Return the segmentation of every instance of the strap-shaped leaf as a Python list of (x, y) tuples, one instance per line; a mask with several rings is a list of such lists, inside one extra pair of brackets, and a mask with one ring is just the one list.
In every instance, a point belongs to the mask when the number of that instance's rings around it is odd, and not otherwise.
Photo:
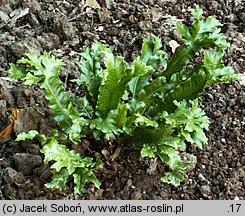
[(79, 117), (79, 113), (74, 108), (70, 102), (70, 98), (64, 88), (63, 84), (60, 80), (58, 74), (59, 76), (59, 65), (57, 65), (57, 62), (60, 62), (53, 56), (51, 56), (47, 53), (43, 53), (45, 54), (41, 57), (41, 61), (43, 66), (42, 68), (45, 78), (44, 82), (40, 85), (46, 90), (45, 97), (48, 99), (50, 108), (54, 111), (55, 115), (55, 119), (61, 127), (62, 128), (66, 131), (71, 127), (73, 118), (77, 118)]
[[(178, 135), (177, 136), (184, 140), (188, 141), (188, 142), (193, 144), (197, 144), (199, 148), (202, 148), (202, 144), (203, 144), (207, 143), (207, 139), (203, 130), (206, 129), (207, 131), (209, 124), (209, 120), (205, 113), (202, 109), (198, 107), (198, 99), (196, 99), (192, 101), (188, 101), (184, 100), (180, 102), (174, 101), (175, 106), (177, 107), (174, 111), (174, 112), (167, 113), (166, 111), (159, 115), (158, 117), (162, 119), (168, 126), (174, 129), (172, 130), (178, 131)], [(182, 144), (181, 149), (185, 151), (185, 145), (183, 142), (179, 144)]]
[(160, 65), (166, 68), (167, 64), (166, 58), (166, 54), (162, 49), (161, 51), (162, 45), (162, 43), (160, 38), (156, 36), (152, 36), (152, 38), (146, 39), (143, 40), (143, 44), (141, 52), (141, 60), (147, 65), (151, 66), (155, 69)]
[[(45, 186), (59, 188), (65, 191), (65, 187), (61, 187), (68, 181), (68, 177), (73, 176), (76, 186), (74, 189), (76, 193), (82, 192), (77, 190), (86, 183), (91, 181), (96, 183), (98, 187), (99, 183), (92, 171), (98, 164), (97, 162), (93, 162), (93, 158), (89, 157), (82, 157), (80, 154), (73, 150), (70, 150), (64, 145), (59, 144), (56, 140), (51, 138), (49, 142), (48, 141), (40, 151), (45, 154), (44, 162), (47, 163), (50, 161), (55, 161), (51, 167), (54, 173), (53, 180)], [(79, 179), (77, 175), (80, 175)]]
[(75, 193), (81, 193), (81, 189), (85, 183), (90, 182), (94, 183), (97, 188), (100, 184), (93, 172), (93, 169), (97, 168), (100, 162), (96, 160), (96, 161), (91, 157), (84, 157), (82, 156), (74, 150), (70, 150), (66, 145), (60, 144), (56, 138), (59, 132), (55, 130), (51, 132), (51, 137), (47, 137), (43, 135), (41, 135), (36, 131), (30, 131), (27, 133), (22, 133), (18, 135), (17, 139), (18, 141), (23, 140), (37, 138), (41, 143), (43, 147), (40, 151), (45, 155), (44, 162), (46, 163), (53, 162), (51, 166), (52, 172), (53, 174), (51, 182), (45, 184), (46, 187), (51, 188), (58, 188), (65, 192), (66, 190), (66, 183), (73, 178), (75, 185), (74, 189)]
[(56, 120), (60, 127), (66, 131), (72, 126), (72, 118), (75, 117), (73, 118), (79, 117), (79, 115), (70, 102), (70, 99), (64, 89), (63, 84), (58, 78), (54, 76), (55, 77), (51, 77), (41, 84), (41, 87), (45, 89), (46, 90), (45, 97), (47, 98), (49, 106), (53, 111), (55, 120)]
[(193, 75), (186, 80), (187, 81), (182, 82), (174, 88), (168, 93), (166, 95), (164, 99), (164, 102), (160, 103), (157, 104), (153, 109), (152, 114), (155, 115), (160, 112), (160, 113), (164, 110), (168, 111), (172, 111), (174, 110), (176, 106), (174, 105), (173, 101), (180, 101), (184, 99), (189, 100), (197, 98), (199, 95), (203, 90), (204, 89), (207, 82), (208, 81), (207, 76), (202, 70), (198, 70), (200, 71), (198, 73)]
[(230, 45), (226, 41), (226, 37), (220, 32), (220, 28), (217, 28), (222, 25), (218, 20), (210, 16), (205, 19), (201, 19), (202, 11), (199, 10), (197, 5), (196, 8), (191, 11), (194, 16), (198, 19), (188, 28), (183, 24), (177, 22), (177, 27), (183, 39), (184, 45), (177, 48), (171, 60), (168, 64), (167, 69), (162, 73), (167, 79), (168, 82), (172, 75), (177, 72), (181, 71), (195, 55), (196, 52), (200, 50), (204, 47), (206, 48), (213, 47), (217, 47), (221, 49), (225, 49)]
[[(171, 130), (169, 135), (167, 132), (160, 134), (164, 137), (158, 141), (162, 141), (163, 142), (153, 143), (155, 142), (144, 144), (142, 150), (141, 148), (141, 153), (142, 157), (154, 157), (159, 156), (161, 160), (169, 166), (172, 172), (168, 172), (164, 174), (166, 175), (160, 179), (164, 182), (169, 183), (170, 183), (175, 186), (179, 186), (180, 182), (184, 179), (185, 172), (184, 172), (190, 163), (191, 162), (185, 162), (181, 161), (181, 159), (178, 153), (178, 151), (176, 151), (176, 147), (179, 144), (175, 144), (181, 141), (173, 137), (171, 137)], [(154, 134), (157, 135), (157, 133)]]
[(132, 78), (128, 84), (129, 90), (132, 95), (133, 100), (143, 88), (148, 83), (152, 73), (152, 69), (154, 69), (150, 66), (148, 66), (139, 58), (138, 58), (132, 63), (131, 68), (131, 73)]
[(135, 103), (135, 107), (132, 109), (131, 107), (131, 112), (129, 116), (127, 118), (127, 122), (126, 127), (129, 128), (130, 131), (133, 131), (135, 123), (136, 117), (137, 119), (137, 114), (143, 115), (146, 110), (146, 104), (143, 102), (142, 102), (135, 101), (131, 103)]
[(54, 56), (50, 56), (48, 53), (44, 53), (41, 57), (40, 59), (42, 64), (42, 68), (40, 68), (43, 72), (45, 79), (41, 85), (41, 87), (45, 89), (46, 90), (45, 95), (49, 102), (49, 106), (53, 111), (55, 115), (55, 119), (61, 127), (63, 129), (66, 131), (72, 126), (72, 118), (78, 118), (79, 116), (78, 112), (75, 110), (70, 102), (70, 98), (64, 88), (63, 84), (60, 80), (58, 75), (59, 73), (60, 64), (60, 60), (57, 60)]
[(188, 64), (200, 47), (199, 46), (198, 42), (194, 43), (194, 44), (189, 46), (183, 45), (177, 48), (172, 58), (168, 64), (168, 65), (167, 69), (163, 72), (163, 74), (167, 79), (168, 82), (174, 73), (180, 72), (184, 67), (184, 66)]
[(79, 144), (77, 143), (80, 142), (82, 137), (84, 137), (88, 134), (89, 130), (88, 125), (89, 125), (89, 121), (88, 120), (83, 118), (84, 117), (80, 117), (80, 118), (73, 119), (73, 123), (69, 131), (68, 132), (69, 139), (75, 144)]
[(130, 108), (128, 104), (120, 104), (120, 106), (118, 108), (118, 114), (116, 119), (117, 127), (121, 129), (125, 126), (126, 126), (127, 122), (127, 114)]
[(96, 106), (99, 93), (99, 89), (101, 82), (102, 79), (105, 75), (103, 70), (102, 70), (100, 62), (103, 57), (105, 52), (110, 52), (110, 49), (109, 49), (104, 45), (99, 42), (95, 41), (92, 45), (91, 49), (87, 47), (84, 47), (83, 52), (79, 55), (81, 55), (81, 58), (77, 63), (81, 70), (81, 74), (79, 78), (74, 80), (77, 84), (82, 85), (84, 85), (86, 93), (86, 97), (92, 107), (95, 109), (95, 105)]
[(135, 101), (131, 101), (133, 102), (138, 104), (138, 103), (142, 102), (146, 105), (146, 109), (148, 109), (154, 101), (155, 102), (161, 100), (157, 95), (157, 94), (161, 94), (163, 95), (168, 92), (172, 88), (172, 84), (167, 84), (166, 81), (165, 77), (161, 76), (162, 77), (159, 77), (144, 87), (144, 88), (137, 96)]
[(165, 102), (168, 103), (170, 103), (174, 101), (175, 100), (179, 101), (184, 99), (188, 100), (197, 98), (199, 95), (203, 90), (206, 84), (207, 80), (206, 74), (201, 70), (200, 70), (198, 74), (195, 74), (185, 81), (181, 83), (175, 88), (168, 93), (165, 98)]
[(120, 98), (123, 96), (124, 92), (126, 89), (126, 85), (129, 80), (129, 79), (126, 75), (125, 68), (126, 70), (126, 66), (123, 58), (115, 56), (111, 53), (106, 53), (105, 58), (105, 64), (107, 73), (107, 77), (102, 80), (102, 83), (99, 89), (99, 95), (97, 104), (96, 108), (96, 112), (99, 117), (106, 118), (106, 117), (111, 110), (116, 109), (119, 103)]
[(76, 98), (72, 99), (72, 105), (73, 103), (75, 108), (76, 107), (81, 117), (83, 117), (91, 119), (93, 117), (92, 113), (93, 115), (93, 109), (92, 107), (86, 98), (87, 97), (79, 97), (81, 98)]
[(19, 134), (18, 135), (16, 139), (16, 141), (18, 141), (30, 139), (38, 138), (38, 141), (39, 139), (41, 143), (45, 143), (47, 140), (47, 139), (44, 135), (40, 135), (38, 131), (34, 130), (31, 130), (27, 133), (23, 132)]
[[(65, 64), (61, 60), (57, 59), (53, 56), (46, 52), (45, 52), (39, 57), (32, 53), (25, 54), (27, 58), (23, 58), (17, 63), (25, 64), (27, 68), (26, 69), (26, 73), (22, 72), (22, 68), (17, 70), (16, 75), (23, 80), (25, 80), (31, 84), (36, 84), (41, 82), (41, 87), (45, 89), (45, 96), (49, 102), (49, 107), (53, 110), (55, 119), (62, 129), (66, 131), (71, 127), (72, 123), (72, 118), (78, 118), (79, 114), (74, 108), (71, 103), (70, 97), (65, 90), (63, 84), (59, 78), (59, 73), (60, 67)], [(13, 74), (16, 67), (12, 67), (11, 71), (9, 72)]]
[(90, 182), (94, 184), (95, 186), (95, 187), (99, 188), (101, 184), (96, 177), (93, 172), (92, 169), (84, 168), (79, 168), (74, 172), (73, 177), (75, 185), (74, 188), (74, 193), (79, 194), (81, 194), (83, 188), (85, 184)]

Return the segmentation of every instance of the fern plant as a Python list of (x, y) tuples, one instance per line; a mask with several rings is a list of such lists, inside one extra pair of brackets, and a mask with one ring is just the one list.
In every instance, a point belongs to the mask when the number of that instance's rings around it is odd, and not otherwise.
[[(189, 11), (195, 17), (195, 21), (189, 26), (177, 22), (177, 27), (182, 37), (182, 43), (176, 50), (172, 57), (168, 59), (167, 55), (162, 49), (162, 43), (160, 38), (156, 36), (143, 40), (141, 54), (131, 63), (126, 63), (123, 57), (114, 55), (109, 47), (98, 42), (94, 42), (91, 47), (84, 47), (81, 57), (77, 63), (81, 71), (80, 77), (72, 81), (84, 87), (86, 95), (79, 98), (71, 98), (59, 78), (59, 69), (65, 63), (46, 52), (39, 57), (31, 53), (26, 54), (26, 57), (18, 61), (23, 67), (12, 64), (9, 73), (12, 77), (23, 80), (28, 84), (40, 83), (41, 88), (45, 89), (45, 96), (49, 102), (49, 107), (53, 110), (55, 119), (66, 135), (66, 139), (75, 144), (92, 135), (96, 140), (104, 139), (117, 142), (121, 146), (127, 146), (140, 150), (142, 157), (158, 157), (171, 168), (161, 180), (177, 187), (184, 178), (185, 170), (191, 162), (182, 161), (179, 152), (185, 151), (187, 142), (201, 148), (208, 141), (203, 130), (208, 129), (209, 121), (203, 110), (198, 105), (200, 95), (206, 87), (214, 83), (225, 82), (235, 79), (239, 79), (231, 67), (222, 64), (222, 59), (226, 50), (229, 46), (224, 35), (220, 31), (221, 22), (212, 17), (203, 18), (201, 9), (197, 6)], [(45, 186), (52, 187), (57, 187), (64, 190), (66, 182), (73, 178), (76, 185), (75, 192), (79, 193), (85, 182), (92, 181), (99, 188), (99, 183), (92, 171), (99, 163), (85, 155), (80, 155), (67, 147), (54, 135), (49, 138), (32, 131), (18, 136), (17, 140), (38, 137), (43, 146), (42, 151), (45, 156), (45, 162), (56, 161), (51, 167), (55, 173), (52, 182)], [(199, 62), (194, 61), (197, 52), (205, 59)]]

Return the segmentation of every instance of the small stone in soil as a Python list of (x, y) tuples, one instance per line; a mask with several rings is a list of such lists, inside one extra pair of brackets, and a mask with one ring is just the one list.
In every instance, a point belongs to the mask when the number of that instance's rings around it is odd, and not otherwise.
[(26, 180), (22, 173), (20, 173), (10, 167), (7, 167), (4, 171), (3, 177), (6, 182), (10, 184), (16, 183), (17, 185), (22, 184), (24, 184)]

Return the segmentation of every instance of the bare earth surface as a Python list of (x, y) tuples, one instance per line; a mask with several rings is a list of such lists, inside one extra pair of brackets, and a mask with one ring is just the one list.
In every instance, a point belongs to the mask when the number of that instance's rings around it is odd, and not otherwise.
[(45, 133), (55, 126), (42, 91), (37, 86), (29, 87), (6, 77), (6, 71), (11, 63), (22, 57), (24, 52), (31, 52), (40, 53), (45, 50), (49, 51), (66, 62), (66, 66), (62, 68), (61, 77), (68, 89), (75, 94), (79, 94), (80, 89), (75, 89), (69, 80), (78, 76), (79, 71), (74, 63), (84, 44), (90, 44), (96, 39), (111, 46), (116, 54), (124, 56), (129, 63), (140, 51), (141, 43), (138, 39), (139, 34), (145, 36), (152, 34), (158, 35), (162, 38), (165, 50), (171, 55), (171, 48), (169, 44), (171, 40), (179, 41), (175, 26), (176, 20), (190, 22), (188, 10), (195, 3), (199, 4), (205, 12), (205, 16), (213, 15), (223, 23), (222, 31), (226, 34), (231, 45), (225, 59), (225, 64), (232, 66), (238, 73), (245, 73), (245, 2), (241, 0), (188, 1), (184, 0), (116, 0), (98, 1), (100, 8), (92, 8), (97, 5), (88, 5), (82, 0), (63, 0), (59, 1), (41, 0), (0, 0), (0, 132), (5, 128), (12, 108), (17, 107), (21, 111), (14, 125), (14, 133), (9, 140), (0, 145), (0, 199), (245, 199), (245, 101), (244, 80), (221, 85), (216, 85), (206, 90), (203, 96), (203, 106), (211, 121), (210, 130), (206, 132), (210, 142), (201, 150), (193, 147), (189, 147), (185, 156), (196, 159), (196, 163), (187, 172), (186, 178), (178, 188), (159, 182), (163, 173), (163, 165), (157, 160), (141, 158), (139, 152), (135, 151), (122, 150), (114, 162), (110, 163), (104, 160), (104, 168), (95, 172), (102, 184), (101, 189), (97, 189), (92, 185), (87, 185), (80, 197), (68, 192), (72, 190), (72, 184), (67, 186), (68, 194), (64, 194), (57, 190), (51, 190), (44, 187), (45, 183), (50, 180), (50, 171), (48, 166), (43, 163), (43, 156), (40, 152), (40, 145), (34, 141), (15, 143), (15, 134), (32, 129), (36, 129)]

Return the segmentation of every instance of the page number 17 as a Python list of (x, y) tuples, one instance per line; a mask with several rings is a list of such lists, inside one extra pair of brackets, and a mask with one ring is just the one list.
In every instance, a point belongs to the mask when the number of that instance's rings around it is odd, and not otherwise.
[(239, 210), (241, 206), (241, 204), (232, 204), (228, 207), (230, 207), (230, 210), (227, 212), (239, 212)]

